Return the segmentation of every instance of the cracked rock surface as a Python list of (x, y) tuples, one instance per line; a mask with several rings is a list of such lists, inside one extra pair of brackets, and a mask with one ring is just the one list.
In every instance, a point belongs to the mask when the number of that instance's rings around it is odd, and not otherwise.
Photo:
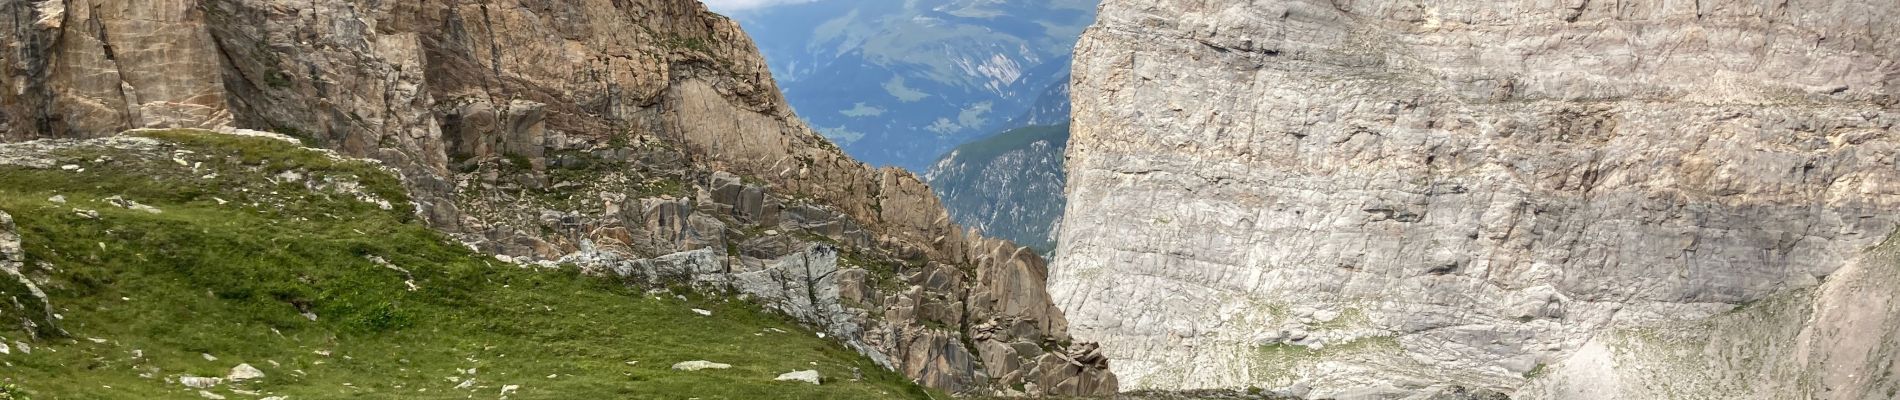
[[(1079, 340), (1100, 342), (1126, 389), (1310, 388), (1312, 397), (1373, 398), (1424, 396), (1462, 386), (1516, 392), (1614, 332), (1697, 323), (1745, 304), (1823, 285), (1895, 230), (1900, 202), (1900, 141), (1892, 137), (1900, 120), (1900, 4), (1849, 0), (1808, 3), (1625, 1), (1259, 1), (1109, 0), (1077, 48), (1068, 199), (1050, 288)], [(1740, 398), (1805, 398), (1813, 387), (1746, 386), (1759, 376), (1728, 375), (1720, 368), (1685, 369), (1713, 387), (1742, 386)], [(1597, 392), (1523, 391), (1534, 398), (1651, 398), (1584, 384)], [(1794, 318), (1774, 326), (1798, 330), (1808, 323)], [(1873, 326), (1838, 328), (1872, 334)]]

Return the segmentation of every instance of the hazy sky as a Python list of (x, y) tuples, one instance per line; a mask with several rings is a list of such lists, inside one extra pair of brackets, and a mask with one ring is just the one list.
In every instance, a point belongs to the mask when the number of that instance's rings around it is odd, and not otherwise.
[(731, 12), (749, 10), (787, 4), (810, 2), (815, 0), (703, 0), (711, 9), (717, 12), (727, 13)]

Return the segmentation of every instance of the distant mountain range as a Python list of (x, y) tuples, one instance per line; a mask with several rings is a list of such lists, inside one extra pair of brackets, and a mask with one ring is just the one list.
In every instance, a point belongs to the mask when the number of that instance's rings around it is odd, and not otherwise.
[(800, 116), (856, 158), (876, 165), (895, 165), (919, 172), (954, 147), (1008, 128), (1025, 125), (1011, 118), (1026, 115), (1043, 90), (1066, 82), (1072, 47), (1079, 34), (1093, 19), (1095, 0), (1022, 1), (1018, 0), (822, 0), (814, 2), (738, 12), (733, 15), (755, 37), (788, 99)]
[(1024, 113), (1007, 121), (1009, 129), (979, 140), (959, 146), (935, 162), (925, 176), (933, 190), (942, 200), (954, 220), (961, 225), (980, 229), (989, 235), (1008, 239), (1050, 256), (1056, 246), (1056, 233), (1065, 208), (1064, 188), (1066, 183), (1064, 160), (1069, 134), (1070, 103), (1066, 73), (1060, 82), (1049, 86)]

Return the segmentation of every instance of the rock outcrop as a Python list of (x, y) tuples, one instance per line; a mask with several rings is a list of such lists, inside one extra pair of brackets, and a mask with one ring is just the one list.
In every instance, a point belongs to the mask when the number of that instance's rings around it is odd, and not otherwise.
[[(1867, 398), (1891, 386), (1892, 348), (1853, 335), (1884, 336), (1878, 312), (1892, 292), (1851, 276), (1853, 262), (1895, 230), (1900, 202), (1900, 141), (1893, 138), (1900, 120), (1900, 4), (1874, 1), (1779, 2), (1313, 1), (1213, 2), (1170, 0), (1109, 0), (1077, 48), (1068, 199), (1051, 288), (1080, 340), (1099, 341), (1128, 388), (1310, 387), (1312, 397), (1404, 397), (1471, 387), (1559, 398), (1641, 398), (1715, 388), (1746, 398)], [(1618, 347), (1617, 335), (1700, 323), (1718, 325), (1695, 341), (1664, 340), (1690, 361), (1667, 368), (1675, 374), (1644, 376), (1663, 347)], [(1807, 292), (1817, 299), (1772, 318), (1718, 317), (1734, 308)], [(1554, 390), (1517, 390), (1529, 381), (1592, 372), (1604, 380), (1538, 384)], [(1760, 369), (1711, 364), (1732, 356), (1759, 361)], [(1805, 383), (1761, 383), (1791, 376), (1816, 377)]]
[(27, 333), (37, 336), (64, 336), (65, 332), (58, 327), (58, 320), (48, 297), (38, 284), (23, 271), (24, 257), (21, 235), (9, 214), (0, 211), (0, 286), (5, 289), (0, 291), (10, 295), (0, 300), (0, 323), (17, 324)]
[[(620, 271), (620, 262), (685, 263), (684, 271), (716, 271), (732, 282), (761, 271), (784, 271), (784, 260), (828, 245), (865, 258), (835, 276), (888, 270), (890, 286), (854, 288), (867, 302), (846, 304), (767, 298), (792, 315), (806, 312), (809, 321), (863, 320), (861, 335), (840, 338), (931, 386), (957, 391), (1005, 394), (1032, 380), (1093, 378), (1094, 384), (1066, 386), (1113, 392), (1113, 380), (1098, 362), (1090, 373), (1050, 372), (1014, 367), (1066, 349), (1066, 323), (1043, 289), (1044, 261), (1019, 246), (975, 235), (950, 222), (938, 201), (913, 174), (856, 163), (795, 118), (750, 40), (734, 23), (689, 0), (506, 0), (470, 2), (385, 2), (250, 0), (38, 0), (0, 3), (0, 60), (0, 139), (89, 138), (145, 127), (240, 128), (282, 133), (351, 156), (376, 159), (400, 171), (424, 220), (475, 247), (526, 263), (600, 259), (594, 271)], [(993, 346), (969, 339), (984, 322), (1013, 328)], [(814, 281), (851, 292), (843, 280)]]

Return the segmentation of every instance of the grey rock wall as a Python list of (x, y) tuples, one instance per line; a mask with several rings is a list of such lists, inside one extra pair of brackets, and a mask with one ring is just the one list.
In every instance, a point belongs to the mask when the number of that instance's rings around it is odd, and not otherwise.
[(1900, 75), (1900, 5), (1891, 2), (1627, 1), (1260, 1), (1110, 0), (1078, 46), (1073, 82), (1075, 117), (1069, 152), (1068, 207), (1050, 283), (1079, 340), (1100, 341), (1126, 388), (1310, 387), (1315, 397), (1406, 397), (1470, 387), (1513, 391), (1611, 331), (1698, 321), (1751, 302), (1820, 285), (1894, 230), (1900, 202), (1900, 142), (1895, 139)]

